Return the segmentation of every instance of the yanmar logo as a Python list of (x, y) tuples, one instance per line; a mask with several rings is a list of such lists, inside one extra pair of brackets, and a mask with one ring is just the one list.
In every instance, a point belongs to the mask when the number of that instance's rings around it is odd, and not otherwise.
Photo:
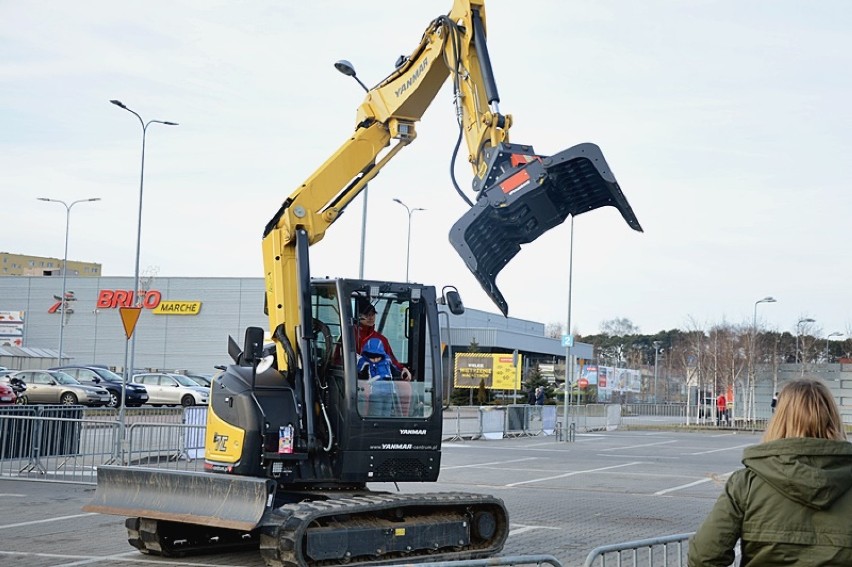
[(404, 93), (415, 83), (416, 83), (422, 73), (425, 69), (428, 63), (428, 58), (424, 58), (424, 59), (409, 78), (395, 91), (396, 96), (399, 97)]
[(408, 450), (412, 449), (412, 444), (392, 443), (381, 444), (381, 450)]
[(427, 431), (424, 429), (400, 429), (399, 431), (401, 435), (426, 435)]

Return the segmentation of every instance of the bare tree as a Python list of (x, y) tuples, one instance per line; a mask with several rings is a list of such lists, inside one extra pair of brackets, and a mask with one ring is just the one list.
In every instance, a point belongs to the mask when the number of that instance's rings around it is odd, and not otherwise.
[(611, 336), (622, 336), (635, 335), (639, 333), (639, 327), (633, 324), (632, 321), (626, 318), (616, 318), (602, 322), (600, 326), (600, 333)]
[(545, 336), (549, 338), (559, 339), (564, 334), (565, 324), (561, 322), (549, 322), (545, 327)]

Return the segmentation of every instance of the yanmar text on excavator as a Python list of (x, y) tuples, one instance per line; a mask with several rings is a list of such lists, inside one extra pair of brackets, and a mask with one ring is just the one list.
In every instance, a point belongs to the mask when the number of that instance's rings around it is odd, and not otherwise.
[[(585, 142), (553, 155), (538, 155), (531, 146), (508, 141), (513, 117), (501, 113), (486, 41), (484, 0), (456, 0), (450, 12), (431, 21), (413, 53), (400, 59), (388, 77), (369, 90), (357, 113), (355, 130), (339, 149), (286, 199), (265, 227), (262, 242), (270, 341), (261, 328), (247, 328), (242, 346), (230, 339), (229, 352), (234, 362), (213, 381), (204, 439), (206, 473), (177, 472), (126, 466), (99, 467), (95, 499), (85, 510), (126, 516), (130, 543), (142, 552), (167, 556), (258, 546), (268, 566), (348, 565), (456, 560), (491, 556), (502, 549), (510, 527), (503, 501), (488, 495), (461, 493), (391, 493), (369, 490), (369, 482), (435, 482), (440, 471), (443, 399), (449, 387), (443, 377), (437, 304), (444, 303), (455, 314), (464, 309), (456, 291), (439, 298), (434, 287), (418, 284), (342, 279), (311, 279), (308, 252), (343, 211), (392, 158), (415, 139), (415, 125), (448, 78), (452, 83), (459, 128), (454, 157), (465, 139), (473, 174), (471, 200), (452, 178), (456, 191), (471, 207), (451, 228), (450, 241), (504, 316), (509, 307), (496, 285), (496, 275), (522, 247), (567, 218), (605, 206), (615, 206), (632, 229), (642, 230), (598, 147)], [(367, 337), (358, 325), (360, 314), (375, 312), (375, 327)], [(387, 339), (380, 348), (364, 346), (379, 333)], [(337, 69), (354, 76), (351, 65), (340, 60)], [(375, 367), (375, 375), (358, 371)]]

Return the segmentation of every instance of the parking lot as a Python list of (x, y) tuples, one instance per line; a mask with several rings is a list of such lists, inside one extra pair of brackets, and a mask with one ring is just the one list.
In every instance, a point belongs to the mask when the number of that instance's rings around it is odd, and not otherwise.
[[(398, 485), (405, 492), (461, 491), (493, 494), (503, 499), (510, 513), (511, 531), (502, 555), (553, 554), (564, 566), (582, 565), (590, 550), (600, 545), (694, 531), (711, 508), (728, 475), (739, 467), (742, 449), (759, 441), (759, 434), (726, 432), (617, 431), (578, 435), (574, 443), (557, 442), (553, 436), (444, 443), (440, 483)], [(264, 566), (258, 553), (252, 552), (175, 559), (144, 556), (128, 545), (122, 517), (84, 513), (81, 508), (94, 495), (92, 485), (0, 479), (0, 561), (3, 565), (52, 566), (102, 565), (109, 566), (177, 565)], [(372, 489), (396, 491), (393, 484), (376, 484)]]

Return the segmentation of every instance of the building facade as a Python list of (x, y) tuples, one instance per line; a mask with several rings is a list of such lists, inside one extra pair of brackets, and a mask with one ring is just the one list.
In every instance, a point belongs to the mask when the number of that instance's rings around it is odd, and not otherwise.
[[(139, 369), (212, 372), (215, 365), (228, 364), (227, 346), (230, 335), (241, 345), (246, 326), (267, 328), (269, 322), (263, 312), (264, 284), (263, 278), (207, 278), (157, 277), (142, 295), (143, 309), (134, 330), (135, 353), (134, 364)], [(5, 325), (0, 318), (0, 349), (17, 347), (56, 359), (60, 324), (64, 323), (63, 340), (63, 358), (75, 364), (100, 364), (123, 371), (127, 341), (119, 307), (133, 304), (131, 277), (73, 277), (69, 274), (66, 285), (67, 302), (60, 301), (62, 281), (58, 278), (24, 277), (0, 278), (0, 316), (16, 320)], [(517, 349), (526, 368), (542, 363), (563, 365), (567, 353), (560, 340), (545, 337), (545, 324), (469, 309), (459, 317), (443, 311), (439, 319), (446, 360), (454, 353), (465, 352), (475, 343), (481, 353), (512, 353)], [(591, 345), (576, 344), (571, 351), (573, 357), (592, 358)], [(33, 363), (31, 367), (44, 367), (49, 362)]]
[[(25, 255), (0, 252), (0, 276), (62, 276), (63, 260), (58, 258)], [(67, 264), (67, 276), (98, 277), (102, 275), (102, 264), (69, 260)]]

